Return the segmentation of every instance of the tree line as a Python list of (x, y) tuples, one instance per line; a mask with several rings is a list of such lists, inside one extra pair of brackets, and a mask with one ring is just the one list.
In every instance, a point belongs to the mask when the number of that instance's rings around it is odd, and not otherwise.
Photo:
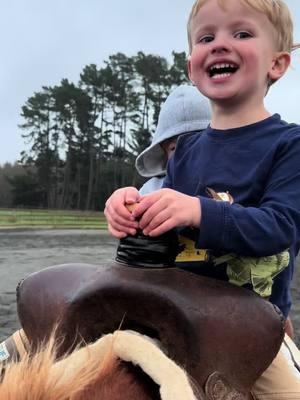
[(0, 181), (5, 178), (7, 193), (0, 196), (0, 206), (14, 206), (68, 209), (102, 210), (108, 196), (118, 187), (129, 185), (139, 186), (143, 181), (137, 174), (134, 167), (135, 157), (149, 144), (156, 125), (161, 105), (173, 87), (188, 81), (186, 70), (186, 54), (173, 52), (171, 62), (160, 56), (139, 52), (135, 55), (129, 57), (122, 53), (113, 54), (100, 66), (91, 64), (84, 67), (77, 84), (63, 78), (57, 86), (43, 86), (39, 92), (35, 92), (23, 105), (21, 115), (24, 122), (19, 126), (23, 131), (22, 135), (29, 149), (21, 153), (18, 165), (5, 165), (0, 168)]

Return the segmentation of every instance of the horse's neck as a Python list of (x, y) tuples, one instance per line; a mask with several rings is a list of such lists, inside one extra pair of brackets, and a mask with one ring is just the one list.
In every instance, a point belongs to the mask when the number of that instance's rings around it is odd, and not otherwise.
[(92, 384), (80, 394), (74, 400), (134, 400), (160, 400), (159, 387), (140, 369), (128, 363), (121, 362), (117, 362), (113, 367), (111, 371), (108, 375), (100, 377), (96, 382)]

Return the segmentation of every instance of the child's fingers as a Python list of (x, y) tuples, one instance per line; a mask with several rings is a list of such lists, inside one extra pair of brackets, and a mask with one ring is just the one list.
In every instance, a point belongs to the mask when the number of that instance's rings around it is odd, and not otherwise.
[(167, 232), (172, 229), (176, 226), (173, 219), (167, 219), (161, 224), (160, 224), (155, 228), (149, 231), (148, 235), (151, 237), (154, 237), (159, 236)]
[(126, 204), (133, 204), (137, 202), (140, 197), (139, 193), (136, 188), (131, 187), (127, 188), (117, 189), (107, 200), (105, 206), (105, 210), (108, 216), (111, 216), (113, 219), (115, 215), (119, 215), (125, 219), (133, 220), (133, 218), (130, 211), (126, 208)]
[(147, 210), (155, 204), (156, 204), (158, 200), (161, 196), (160, 191), (158, 191), (151, 194), (143, 196), (140, 200), (138, 204), (137, 204), (132, 212), (132, 216), (135, 218), (138, 218), (144, 214), (146, 210)]
[(136, 233), (137, 227), (128, 226), (128, 225), (119, 224), (114, 221), (108, 224), (114, 229), (118, 231), (124, 232), (127, 236), (128, 234), (132, 235), (135, 235)]
[(139, 222), (139, 228), (143, 230), (144, 231), (145, 229), (145, 234), (148, 234), (149, 231), (153, 229), (160, 224), (170, 217), (170, 210), (168, 210), (166, 205), (165, 205), (163, 201), (158, 201), (150, 207), (142, 216)]
[[(108, 224), (108, 230), (111, 235), (119, 239), (121, 239), (127, 236), (127, 233), (122, 230), (119, 230), (113, 227), (111, 226), (113, 225)], [(134, 234), (136, 233), (131, 233)]]
[(117, 214), (113, 209), (106, 208), (104, 212), (108, 222), (108, 224), (118, 230), (123, 230), (128, 233), (138, 228), (138, 222), (134, 220), (128, 219), (133, 217), (131, 215), (126, 209), (125, 217), (121, 216), (118, 212)]
[(121, 197), (125, 198), (124, 199), (124, 203), (127, 204), (133, 204), (138, 202), (141, 196), (140, 195), (137, 189), (133, 187), (127, 187), (129, 188), (125, 188), (125, 192), (123, 195), (121, 191)]
[[(175, 219), (172, 215), (170, 210), (166, 207), (162, 208), (160, 208), (159, 211), (153, 210), (153, 218), (151, 214), (152, 210), (151, 208), (149, 211), (150, 216), (146, 214), (148, 214), (148, 212), (145, 213), (145, 218), (143, 222), (143, 229), (141, 225), (141, 222), (139, 226), (141, 230), (142, 228), (145, 235), (148, 235), (154, 230), (166, 223), (166, 221), (170, 221), (170, 226), (174, 227), (175, 225)], [(152, 207), (154, 208), (157, 206), (155, 205)]]
[(128, 206), (128, 203), (133, 204), (138, 200), (140, 196), (136, 188), (130, 187), (128, 188), (123, 188), (115, 191), (106, 202), (104, 213), (108, 223), (108, 229), (111, 234), (117, 238), (121, 238), (127, 236), (128, 234), (135, 235), (138, 227), (138, 223), (132, 215), (131, 211)]
[(106, 202), (106, 206), (104, 212), (104, 213), (109, 222), (115, 220), (119, 223), (124, 224), (129, 223), (129, 225), (133, 226), (135, 221), (134, 216), (133, 218), (132, 214), (124, 204), (119, 202), (115, 202), (114, 200), (109, 200)]

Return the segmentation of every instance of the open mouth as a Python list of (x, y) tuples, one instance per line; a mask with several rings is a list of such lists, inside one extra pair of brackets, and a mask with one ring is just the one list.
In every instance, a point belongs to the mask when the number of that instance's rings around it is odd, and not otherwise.
[(239, 68), (237, 64), (231, 63), (218, 63), (211, 65), (208, 69), (208, 73), (210, 77), (215, 79), (217, 78), (228, 77), (235, 73)]

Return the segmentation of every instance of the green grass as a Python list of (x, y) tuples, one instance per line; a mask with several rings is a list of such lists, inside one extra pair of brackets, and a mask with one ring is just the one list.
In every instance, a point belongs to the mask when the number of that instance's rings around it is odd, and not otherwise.
[(82, 211), (52, 210), (22, 209), (0, 209), (0, 228), (26, 228), (35, 227), (72, 229), (107, 229), (107, 224), (103, 212)]

